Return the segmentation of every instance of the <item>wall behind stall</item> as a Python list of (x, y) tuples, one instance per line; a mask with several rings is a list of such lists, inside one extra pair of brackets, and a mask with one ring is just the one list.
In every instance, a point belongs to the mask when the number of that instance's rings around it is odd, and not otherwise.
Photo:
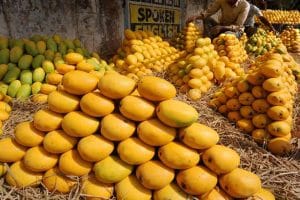
[(124, 27), (123, 26), (123, 10), (122, 8), (123, 0), (15, 0), (0, 0), (0, 35), (4, 35), (18, 38), (31, 36), (33, 34), (44, 34), (51, 35), (56, 33), (69, 38), (79, 38), (89, 50), (94, 50), (104, 55), (109, 55), (114, 53), (121, 41)]
[[(52, 35), (56, 33), (69, 38), (79, 38), (89, 50), (94, 50), (107, 57), (113, 55), (122, 42), (124, 26), (124, 11), (123, 13), (124, 0), (0, 0), (0, 35), (4, 35), (16, 38), (28, 37), (34, 34), (43, 34)], [(196, 13), (201, 9), (205, 8), (206, 4), (209, 0), (186, 0), (186, 7), (182, 12), (184, 18)]]

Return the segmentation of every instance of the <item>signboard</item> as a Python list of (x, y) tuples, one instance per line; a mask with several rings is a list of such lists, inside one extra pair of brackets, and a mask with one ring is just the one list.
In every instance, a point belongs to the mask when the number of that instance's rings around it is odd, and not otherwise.
[(127, 0), (127, 13), (125, 10), (125, 15), (127, 19), (127, 27), (133, 30), (138, 30), (151, 31), (156, 34), (164, 38), (171, 38), (178, 33), (181, 29), (181, 19), (182, 15), (181, 12), (182, 4), (182, 0)]

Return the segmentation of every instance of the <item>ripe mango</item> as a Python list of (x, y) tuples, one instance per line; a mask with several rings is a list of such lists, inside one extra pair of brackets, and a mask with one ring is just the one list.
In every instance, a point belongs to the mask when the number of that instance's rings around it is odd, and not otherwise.
[(7, 183), (11, 186), (21, 188), (31, 186), (31, 187), (39, 185), (42, 178), (43, 174), (39, 172), (32, 172), (32, 171), (27, 169), (22, 161), (20, 161), (13, 163), (10, 167), (10, 173), (7, 173), (5, 178)]
[(12, 162), (16, 162), (22, 159), (26, 152), (27, 148), (17, 143), (14, 139), (10, 138), (5, 138), (0, 140), (0, 152), (1, 150), (0, 158), (0, 162), (8, 162), (8, 163)]
[(106, 138), (113, 141), (121, 141), (133, 135), (136, 129), (135, 123), (127, 119), (121, 115), (116, 113), (112, 113), (105, 116), (101, 121), (101, 131), (100, 129), (101, 135), (102, 135)]
[(77, 96), (69, 94), (65, 92), (61, 91), (54, 91), (50, 93), (48, 97), (48, 103), (49, 109), (55, 112), (60, 113), (68, 113), (79, 109), (79, 100), (80, 100)]
[(219, 137), (217, 132), (212, 129), (211, 128), (199, 123), (193, 123), (193, 124), (185, 128), (180, 129), (179, 136), (180, 139), (187, 145), (192, 148), (199, 149), (206, 149), (211, 147), (216, 144), (219, 140)]
[(99, 121), (95, 118), (91, 117), (87, 115), (82, 112), (78, 111), (72, 111), (65, 115), (62, 121), (62, 127), (65, 132), (69, 135), (75, 137), (82, 137), (90, 135), (94, 133), (98, 130), (99, 125)]
[(106, 183), (116, 183), (122, 180), (127, 177), (131, 174), (133, 170), (133, 166), (126, 163), (119, 159), (118, 157), (114, 156), (109, 156), (104, 159), (100, 161), (95, 164), (93, 170), (97, 179), (101, 182)]
[(48, 132), (45, 136), (43, 141), (43, 145), (44, 149), (50, 153), (56, 154), (60, 154), (66, 152), (70, 150), (75, 146), (77, 142), (77, 138), (69, 136), (62, 130), (53, 130), (55, 131)]
[(165, 100), (167, 101), (163, 101), (157, 106), (156, 111), (156, 113), (159, 119), (164, 123), (169, 126), (177, 128), (184, 127), (188, 126), (195, 122), (198, 118), (198, 113), (195, 108), (183, 102), (176, 100)]
[(139, 139), (140, 139), (145, 143), (152, 146), (161, 146), (169, 143), (170, 142), (175, 139), (176, 135), (176, 129), (165, 125), (157, 119), (153, 118), (155, 119), (150, 119), (142, 122), (138, 125), (137, 132)]
[(78, 53), (69, 53), (65, 55), (65, 61), (69, 64), (75, 64), (75, 65), (82, 61), (84, 60), (82, 59), (84, 59), (82, 55)]
[(77, 146), (77, 149), (82, 159), (83, 159), (90, 162), (97, 162), (107, 157), (113, 152), (114, 148), (114, 144), (110, 141), (99, 135), (91, 135), (86, 137), (85, 137), (80, 140)]
[(180, 143), (176, 142), (171, 142), (159, 148), (158, 155), (161, 161), (167, 166), (174, 169), (186, 169), (195, 166), (199, 162), (200, 158), (200, 157), (196, 150), (190, 148)]
[(53, 72), (52, 73), (48, 73), (46, 77), (46, 82), (49, 84), (53, 85), (57, 85), (61, 83), (63, 76), (63, 75)]
[(56, 91), (57, 87), (57, 86), (44, 83), (45, 84), (42, 84), (40, 91), (42, 94), (46, 94), (47, 95), (53, 92), (54, 91)]
[(55, 69), (54, 65), (51, 61), (47, 60), (45, 60), (44, 62), (43, 60), (42, 67), (46, 73), (51, 73), (55, 71)]
[(111, 113), (112, 113), (115, 108), (114, 103), (113, 101), (107, 98), (98, 92), (92, 92), (83, 96), (80, 101), (80, 106), (82, 111), (87, 114), (94, 117), (100, 117), (105, 116)]
[(114, 189), (112, 184), (106, 184), (98, 181), (95, 177), (90, 175), (87, 179), (83, 181), (82, 186), (82, 193), (89, 196), (86, 197), (87, 200), (102, 199), (109, 199), (112, 197)]
[(42, 104), (47, 103), (47, 101), (48, 95), (42, 94), (36, 94), (32, 96), (31, 100), (36, 103)]
[(75, 183), (76, 182), (67, 177), (63, 175), (57, 167), (54, 168), (50, 169), (43, 175), (43, 177), (42, 181), (44, 185), (50, 192), (54, 192), (54, 191), (62, 193), (66, 193), (70, 192), (71, 189)]
[(82, 159), (79, 154), (78, 151), (73, 149), (66, 152), (61, 155), (59, 161), (59, 169), (62, 173), (66, 175), (77, 176), (81, 176), (86, 175), (91, 171), (93, 164)]
[(44, 134), (43, 132), (38, 130), (34, 127), (33, 122), (29, 122), (29, 121), (27, 122), (22, 122), (20, 123), (16, 126), (14, 134), (15, 134), (15, 140), (20, 144), (27, 147), (32, 147), (37, 146), (42, 142), (44, 138)]
[(137, 96), (125, 96), (120, 102), (120, 104), (119, 109), (122, 114), (123, 115), (129, 119), (136, 121), (143, 121), (149, 119), (154, 116), (155, 112), (155, 105), (151, 102), (147, 100)]
[(139, 82), (138, 81), (137, 89), (140, 95), (148, 100), (153, 101), (161, 101), (170, 99), (176, 96), (176, 90), (174, 86), (169, 82), (161, 78), (156, 77), (152, 76), (146, 76), (142, 78), (141, 78)]
[(35, 128), (41, 131), (47, 131), (47, 132), (59, 129), (60, 128), (63, 117), (63, 116), (59, 114), (46, 109), (42, 110), (40, 110), (35, 113), (33, 117), (33, 120)]
[(138, 165), (146, 162), (150, 160), (154, 157), (155, 153), (155, 151), (154, 147), (148, 146), (150, 145), (145, 144), (137, 138), (135, 137), (131, 137), (121, 141), (118, 145), (118, 146), (117, 150), (120, 158), (125, 162), (132, 165)]
[[(174, 178), (175, 177), (175, 173), (173, 169), (169, 168), (159, 161), (155, 160), (151, 160), (147, 162), (138, 166), (136, 170), (136, 176), (140, 183), (145, 187), (152, 190), (156, 190), (161, 189), (170, 184)], [(155, 178), (152, 177), (157, 177)]]
[(168, 199), (184, 200), (188, 199), (188, 194), (187, 194), (178, 187), (177, 184), (173, 183), (170, 183), (170, 184), (161, 189), (157, 190), (154, 191), (153, 196), (153, 200), (163, 200)]
[(246, 198), (251, 196), (257, 192), (261, 189), (261, 182), (259, 177), (255, 174), (240, 168), (237, 168), (232, 171), (220, 177), (219, 182), (223, 190), (231, 196), (235, 198)]
[(83, 95), (94, 90), (96, 88), (98, 81), (98, 79), (92, 75), (86, 72), (80, 71), (71, 71), (64, 75), (63, 80), (62, 78), (62, 83), (66, 91), (72, 94), (79, 95)]
[(54, 167), (58, 161), (58, 155), (52, 154), (46, 151), (43, 147), (39, 146), (38, 146), (28, 149), (26, 152), (23, 159), (23, 162), (27, 169), (28, 169), (34, 172), (41, 172), (46, 171)]
[(189, 194), (194, 195), (202, 195), (208, 192), (213, 189), (216, 185), (218, 181), (217, 175), (205, 167), (201, 166), (195, 166), (193, 167), (188, 169), (182, 170), (177, 174), (176, 179), (177, 183), (182, 190)]
[(128, 200), (150, 200), (151, 198), (151, 190), (149, 190), (145, 188), (140, 184), (135, 176), (131, 175), (130, 175), (115, 185), (115, 187), (117, 199)]
[(107, 97), (113, 99), (120, 99), (128, 95), (135, 89), (136, 83), (131, 79), (125, 76), (115, 73), (111, 74), (107, 74), (102, 77), (99, 82), (98, 87), (102, 94)]
[(215, 145), (205, 151), (202, 155), (202, 159), (206, 167), (207, 167), (211, 170), (218, 175), (227, 173), (238, 167), (240, 163), (240, 158), (237, 152), (230, 148), (220, 145)]

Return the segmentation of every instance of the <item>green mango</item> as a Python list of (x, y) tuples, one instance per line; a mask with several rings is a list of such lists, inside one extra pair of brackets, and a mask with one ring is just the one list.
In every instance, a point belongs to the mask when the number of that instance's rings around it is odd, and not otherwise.
[(37, 49), (37, 47), (35, 43), (36, 42), (30, 41), (26, 41), (25, 44), (25, 49), (27, 53), (33, 56), (35, 56), (39, 53)]
[(18, 63), (19, 60), (23, 54), (23, 49), (21, 47), (17, 46), (13, 47), (10, 51), (10, 62), (14, 63)]
[(39, 67), (40, 68), (36, 68), (33, 72), (33, 82), (43, 82), (43, 81), (45, 77), (45, 72), (43, 68)]
[(41, 67), (44, 60), (45, 60), (45, 56), (43, 55), (39, 55), (35, 56), (32, 62), (32, 67), (35, 69)]
[(18, 67), (21, 69), (29, 69), (32, 63), (33, 59), (32, 55), (23, 55), (20, 59), (18, 63)]
[(22, 84), (20, 88), (19, 88), (17, 93), (16, 96), (17, 99), (26, 100), (31, 94), (31, 88), (30, 84), (23, 84), (23, 86)]
[(20, 80), (22, 84), (32, 84), (33, 79), (33, 75), (31, 71), (32, 70), (22, 70), (20, 76)]
[(7, 95), (13, 98), (17, 96), (16, 95), (22, 84), (21, 83), (19, 80), (15, 80), (11, 82), (9, 86), (7, 91)]
[(9, 53), (10, 53), (9, 49), (5, 48), (1, 50), (0, 51), (0, 64), (8, 64), (9, 60), (9, 56), (10, 58)]
[(12, 82), (13, 81), (18, 79), (21, 71), (18, 67), (14, 67), (12, 66), (7, 72), (4, 77), (3, 80), (4, 83), (8, 84)]
[(1, 36), (0, 37), (0, 50), (8, 48), (9, 41), (7, 37)]
[(32, 84), (31, 87), (31, 93), (34, 94), (38, 94), (41, 89), (42, 83), (40, 82), (36, 82)]
[(7, 72), (8, 70), (8, 65), (6, 64), (0, 64), (0, 79), (1, 81)]
[(57, 52), (57, 45), (53, 38), (48, 38), (47, 43), (46, 41), (47, 49), (48, 50), (50, 50), (54, 52)]
[(41, 40), (36, 43), (37, 49), (39, 54), (44, 54), (46, 50), (46, 45), (45, 41)]

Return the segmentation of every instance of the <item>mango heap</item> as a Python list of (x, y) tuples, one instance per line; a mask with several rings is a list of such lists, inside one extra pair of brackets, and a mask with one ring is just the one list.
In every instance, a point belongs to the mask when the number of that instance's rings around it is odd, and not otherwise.
[[(64, 74), (56, 71), (54, 64), (59, 63), (67, 53), (76, 53), (87, 58), (94, 57), (100, 60), (99, 55), (89, 52), (83, 48), (81, 42), (77, 39), (71, 40), (62, 38), (58, 35), (53, 35), (52, 37), (35, 35), (28, 39), (15, 39), (3, 37), (0, 37), (0, 92), (14, 98), (25, 99), (32, 94), (36, 94), (40, 91), (47, 94), (54, 90), (55, 87), (49, 85), (57, 85), (62, 76), (57, 73)], [(93, 64), (98, 61), (88, 59), (87, 62)], [(99, 67), (94, 70), (99, 70)]]
[(219, 57), (217, 53), (214, 49), (214, 45), (211, 44), (211, 40), (208, 38), (199, 38), (196, 42), (196, 47), (193, 53), (188, 55), (184, 58), (171, 65), (168, 70), (171, 77), (171, 81), (177, 86), (179, 87), (179, 91), (188, 95), (192, 100), (196, 100), (200, 99), (202, 94), (207, 92), (211, 87), (215, 81), (223, 81), (227, 79), (232, 79), (245, 73), (239, 64), (230, 62), (226, 56)]
[[(217, 145), (219, 137), (216, 131), (202, 124), (196, 123), (199, 114), (193, 107), (183, 102), (173, 99), (176, 94), (175, 86), (163, 79), (146, 75), (137, 83), (132, 79), (113, 71), (107, 72), (100, 80), (91, 74), (80, 70), (76, 70), (66, 73), (63, 78), (61, 90), (50, 93), (48, 99), (48, 109), (40, 110), (34, 114), (33, 121), (20, 122), (15, 128), (14, 138), (8, 137), (0, 140), (0, 174), (5, 176), (6, 184), (16, 187), (38, 186), (41, 181), (50, 192), (68, 193), (76, 182), (66, 176), (80, 176), (82, 183), (81, 192), (87, 195), (87, 199), (101, 198), (108, 199), (114, 195), (119, 199), (126, 200), (159, 200), (168, 199), (185, 200), (191, 195), (208, 200), (216, 196), (230, 198), (246, 198), (252, 196), (260, 196), (265, 193), (274, 197), (271, 193), (261, 188), (261, 182), (259, 176), (238, 167), (240, 163), (240, 158), (236, 151), (221, 145)], [(75, 56), (67, 61), (74, 65), (79, 63)], [(8, 171), (3, 163), (8, 163), (10, 166)]]
[(290, 11), (284, 10), (263, 10), (262, 12), (264, 17), (271, 23), (276, 24), (292, 24), (290, 25), (296, 24), (300, 24), (300, 12), (297, 10), (288, 10)]
[(269, 51), (280, 43), (280, 39), (275, 36), (273, 32), (268, 32), (261, 28), (258, 28), (257, 32), (250, 37), (245, 47), (246, 51), (250, 54), (252, 54), (256, 56), (262, 55)]
[(295, 28), (290, 27), (286, 29), (281, 33), (280, 37), (284, 45), (287, 47), (288, 51), (295, 53), (300, 53), (300, 30)]
[(260, 57), (252, 66), (247, 75), (241, 77), (232, 82), (227, 84), (214, 94), (213, 98), (209, 103), (210, 106), (216, 109), (231, 121), (236, 123), (237, 127), (246, 133), (251, 134), (254, 140), (261, 144), (267, 144), (268, 149), (275, 154), (286, 154), (290, 149), (291, 132), (292, 126), (292, 115), (295, 96), (297, 92), (297, 85), (293, 72), (296, 68), (299, 71), (297, 64), (289, 54), (268, 53)]
[(117, 54), (113, 57), (113, 61), (117, 68), (120, 73), (126, 75), (132, 79), (137, 80), (141, 77), (147, 75), (151, 75), (156, 72), (161, 72), (167, 68), (169, 64), (173, 63), (175, 59), (179, 58), (185, 52), (180, 52), (173, 47), (170, 46), (168, 42), (162, 40), (162, 37), (156, 36), (151, 32), (137, 31), (134, 32), (128, 29), (126, 29), (124, 33), (125, 34), (125, 38), (123, 42), (122, 47), (118, 49)]
[(47, 62), (48, 65), (53, 67), (56, 70), (52, 73), (47, 74), (46, 79), (46, 83), (40, 84), (39, 82), (32, 84), (38, 84), (39, 87), (36, 87), (35, 90), (36, 91), (32, 97), (32, 101), (38, 103), (43, 103), (47, 102), (48, 95), (52, 92), (56, 90), (62, 90), (62, 85), (61, 80), (62, 82), (63, 75), (71, 71), (78, 70), (84, 71), (89, 73), (99, 79), (104, 75), (106, 71), (113, 71), (113, 65), (111, 64), (108, 65), (104, 60), (100, 59), (100, 62), (96, 57), (88, 58), (84, 58), (81, 54), (77, 53), (68, 53), (62, 58), (57, 59), (54, 64), (50, 61), (44, 61), (44, 63)]
[(172, 45), (176, 48), (181, 50), (185, 50), (190, 53), (191, 52), (194, 50), (196, 41), (201, 35), (200, 31), (195, 24), (191, 22), (174, 38), (172, 40)]
[(213, 39), (213, 43), (215, 47), (215, 49), (218, 53), (220, 57), (225, 56), (229, 57), (229, 61), (240, 64), (244, 62), (248, 57), (246, 52), (244, 48), (243, 42), (240, 42), (236, 36), (232, 34), (228, 34), (222, 33), (217, 37)]

